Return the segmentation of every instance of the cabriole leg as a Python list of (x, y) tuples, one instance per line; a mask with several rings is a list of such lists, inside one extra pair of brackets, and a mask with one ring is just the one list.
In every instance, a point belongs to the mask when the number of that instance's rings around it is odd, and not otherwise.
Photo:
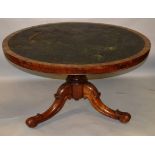
[(116, 119), (123, 123), (127, 123), (130, 120), (131, 116), (130, 114), (126, 112), (122, 112), (118, 110), (113, 110), (108, 107), (102, 102), (100, 98), (100, 94), (94, 85), (88, 82), (88, 83), (84, 85), (84, 97), (88, 99), (91, 103), (91, 104), (96, 110), (102, 114), (112, 118), (115, 119)]
[(40, 123), (49, 119), (61, 110), (64, 105), (66, 100), (69, 99), (70, 99), (71, 89), (70, 90), (70, 85), (69, 85), (66, 83), (61, 86), (60, 87), (55, 95), (55, 100), (51, 107), (47, 110), (41, 114), (37, 114), (36, 116), (31, 117), (26, 120), (26, 123), (29, 127), (33, 128), (35, 127)]

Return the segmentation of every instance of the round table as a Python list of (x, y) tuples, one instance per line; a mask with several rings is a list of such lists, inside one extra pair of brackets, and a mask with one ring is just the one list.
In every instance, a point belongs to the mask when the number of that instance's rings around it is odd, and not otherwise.
[(94, 85), (87, 80), (87, 75), (115, 73), (135, 66), (142, 62), (148, 55), (151, 47), (149, 39), (140, 33), (130, 29), (118, 26), (98, 23), (92, 23), (68, 22), (66, 23), (57, 23), (35, 26), (18, 31), (5, 38), (3, 42), (3, 48), (6, 58), (18, 66), (43, 73), (58, 74), (60, 75), (65, 74), (67, 77), (65, 83), (60, 86), (55, 96), (55, 100), (50, 108), (41, 114), (31, 117), (26, 120), (26, 124), (30, 127), (34, 127), (55, 115), (63, 106), (66, 100), (72, 98), (76, 100), (83, 98), (87, 98), (95, 109), (99, 112), (107, 116), (118, 120), (121, 122), (125, 123), (129, 121), (131, 117), (129, 113), (111, 109), (102, 102), (100, 98), (100, 93)]

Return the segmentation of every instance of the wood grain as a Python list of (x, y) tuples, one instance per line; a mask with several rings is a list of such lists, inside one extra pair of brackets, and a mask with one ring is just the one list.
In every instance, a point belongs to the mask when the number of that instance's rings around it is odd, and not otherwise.
[(33, 128), (35, 127), (42, 122), (43, 122), (49, 119), (55, 115), (55, 114), (61, 110), (64, 105), (66, 100), (74, 98), (72, 99), (78, 100), (83, 98), (88, 99), (93, 107), (99, 112), (104, 115), (114, 119), (118, 120), (123, 123), (127, 123), (130, 120), (131, 116), (129, 113), (118, 111), (120, 110), (113, 110), (111, 109), (102, 102), (100, 98), (100, 94), (96, 88), (92, 83), (88, 82), (87, 77), (84, 75), (69, 75), (67, 78), (65, 83), (60, 86), (56, 94), (55, 95), (55, 100), (51, 107), (47, 110), (41, 114), (37, 114), (36, 116), (31, 117), (26, 120), (26, 124), (30, 127)]
[(7, 58), (12, 62), (22, 67), (33, 70), (46, 73), (66, 74), (100, 74), (117, 72), (118, 71), (127, 69), (136, 65), (140, 63), (146, 59), (149, 53), (151, 46), (151, 44), (148, 38), (142, 34), (136, 31), (127, 28), (119, 27), (125, 30), (130, 31), (140, 37), (144, 40), (144, 45), (143, 49), (136, 54), (127, 58), (110, 62), (101, 63), (91, 64), (79, 65), (81, 64), (75, 65), (77, 64), (67, 64), (55, 63), (51, 63), (43, 62), (24, 57), (15, 53), (15, 52), (11, 50), (8, 43), (11, 38), (20, 32), (25, 31), (25, 29), (14, 33), (5, 38), (3, 42), (3, 50), (6, 57)]

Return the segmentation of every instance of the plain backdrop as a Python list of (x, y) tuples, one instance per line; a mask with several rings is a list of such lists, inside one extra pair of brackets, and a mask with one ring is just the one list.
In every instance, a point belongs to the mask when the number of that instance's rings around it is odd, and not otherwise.
[(91, 80), (102, 93), (101, 98), (106, 104), (114, 109), (130, 112), (132, 116), (131, 121), (127, 124), (122, 124), (117, 121), (101, 115), (92, 108), (87, 100), (81, 100), (77, 102), (73, 100), (67, 102), (61, 112), (47, 122), (40, 124), (37, 128), (33, 129), (28, 128), (24, 123), (26, 118), (40, 112), (42, 112), (48, 108), (54, 99), (53, 95), (61, 83), (65, 82), (63, 80), (51, 79), (30, 74), (17, 69), (9, 63), (4, 57), (2, 47), (0, 49), (0, 135), (155, 135), (155, 75), (155, 55), (154, 51), (155, 35), (154, 36), (155, 19), (87, 19), (47, 19), (0, 19), (0, 39), (1, 43), (6, 36), (15, 31), (24, 28), (35, 25), (56, 22), (72, 21), (93, 22), (112, 24), (124, 26), (138, 31), (144, 34), (150, 39), (152, 47), (149, 57), (143, 65), (135, 70), (125, 74), (113, 77), (103, 79)]

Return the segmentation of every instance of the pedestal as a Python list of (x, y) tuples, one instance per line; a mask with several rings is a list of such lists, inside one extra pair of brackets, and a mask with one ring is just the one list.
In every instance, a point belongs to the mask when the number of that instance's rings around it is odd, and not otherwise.
[(66, 100), (74, 98), (72, 99), (78, 100), (82, 98), (88, 99), (93, 107), (99, 112), (102, 114), (112, 118), (118, 120), (123, 123), (127, 123), (130, 120), (131, 116), (130, 114), (126, 112), (122, 112), (118, 110), (113, 110), (111, 109), (102, 102), (100, 98), (100, 94), (96, 87), (92, 84), (93, 83), (88, 82), (87, 77), (84, 75), (68, 75), (65, 83), (60, 86), (56, 94), (55, 95), (55, 100), (51, 107), (49, 109), (42, 113), (35, 116), (31, 117), (26, 120), (26, 124), (30, 127), (33, 128), (37, 126), (38, 124), (51, 118), (52, 117), (61, 110), (64, 105)]

